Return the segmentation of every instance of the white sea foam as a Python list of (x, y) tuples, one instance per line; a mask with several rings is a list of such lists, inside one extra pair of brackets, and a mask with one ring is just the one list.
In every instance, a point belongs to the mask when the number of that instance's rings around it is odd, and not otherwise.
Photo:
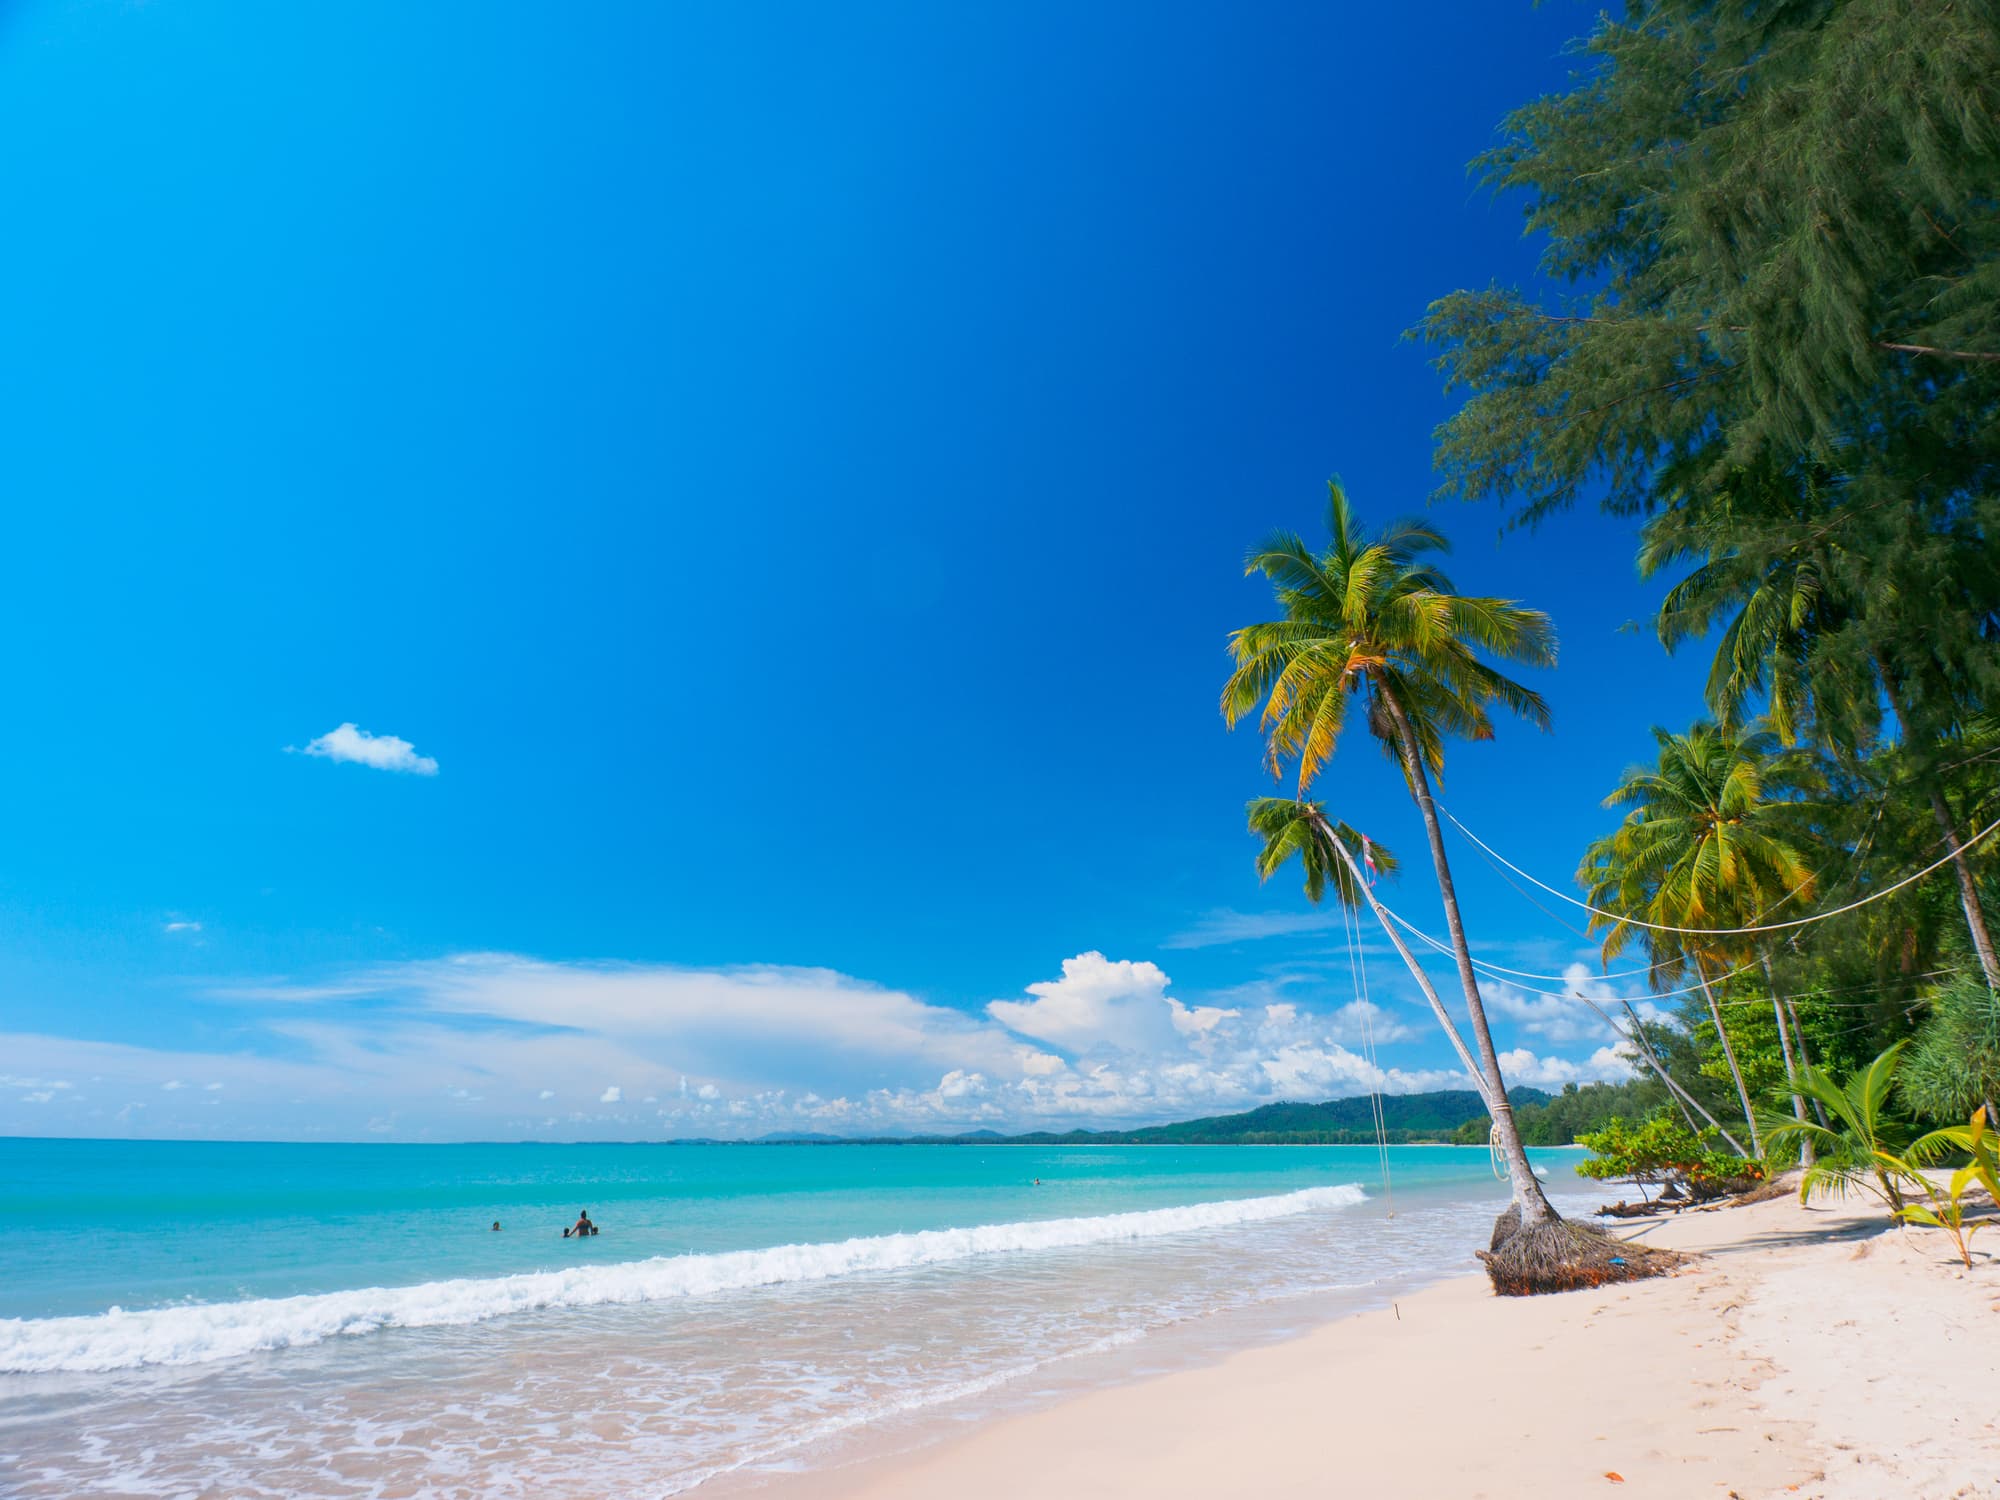
[(650, 1302), (872, 1272), (890, 1272), (984, 1256), (1086, 1247), (1257, 1223), (1360, 1203), (1365, 1196), (1357, 1185), (1342, 1185), (1267, 1196), (1123, 1213), (928, 1231), (742, 1251), (663, 1257), (622, 1264), (321, 1294), (41, 1319), (0, 1319), (0, 1372), (107, 1371), (149, 1365), (191, 1365), (385, 1329), (465, 1325), (530, 1310)]

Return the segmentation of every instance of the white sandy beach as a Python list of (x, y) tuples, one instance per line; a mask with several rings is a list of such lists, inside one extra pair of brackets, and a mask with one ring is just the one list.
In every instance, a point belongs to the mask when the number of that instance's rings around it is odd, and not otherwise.
[(1939, 1232), (1885, 1228), (1881, 1215), (1856, 1205), (1805, 1209), (1790, 1198), (1619, 1226), (1623, 1233), (1703, 1255), (1675, 1277), (1562, 1296), (1500, 1300), (1478, 1275), (1454, 1280), (1284, 1344), (1245, 1352), (1214, 1366), (1081, 1395), (1045, 1411), (1001, 1419), (916, 1452), (778, 1480), (767, 1491), (784, 1500), (989, 1500), (1252, 1496), (1511, 1497), (1805, 1497), (1811, 1500), (1959, 1500), (2000, 1494), (2000, 1266), (1983, 1253), (1966, 1273)]

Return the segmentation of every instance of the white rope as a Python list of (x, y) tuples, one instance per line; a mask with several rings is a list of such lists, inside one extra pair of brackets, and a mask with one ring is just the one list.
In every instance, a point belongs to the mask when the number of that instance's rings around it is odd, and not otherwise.
[(1359, 914), (1353, 912), (1355, 938), (1354, 949), (1356, 964), (1360, 977), (1364, 1050), (1371, 1073), (1371, 1099), (1388, 1216), (1394, 1217), (1393, 1198), (1384, 1108), (1380, 1089), (1381, 1071), (1378, 1063), (1372, 1028), (1372, 1001), (1369, 995), (1365, 956), (1360, 939)]
[[(1505, 968), (1474, 957), (1470, 959), (1475, 969), (1490, 978), (1531, 978), (1566, 984), (1574, 983), (1565, 976), (1530, 974)], [(1413, 924), (1385, 904), (1383, 908), (1397, 924), (1439, 953), (1455, 958), (1456, 950), (1446, 943)], [(1699, 984), (1665, 991), (1653, 991), (1640, 998), (1659, 999), (1694, 993), (1700, 988)], [(1515, 987), (1527, 993), (1550, 998), (1565, 999), (1576, 998), (1572, 991), (1548, 991), (1520, 985)], [(1758, 966), (1750, 963), (1709, 978), (1711, 984), (1717, 984)], [(1593, 976), (1593, 980), (1607, 980), (1621, 976)]]
[(1922, 869), (1888, 887), (1840, 907), (1784, 922), (1731, 928), (1688, 928), (1658, 924), (1605, 911), (1569, 896), (1512, 864), (1469, 830), (1450, 811), (1439, 807), (1465, 837), (1495, 860), (1549, 894), (1594, 915), (1617, 924), (1673, 934), (1702, 937), (1736, 936), (1778, 931), (1805, 926), (1841, 915), (1886, 897), (1932, 873), (2000, 829), (2000, 818), (1989, 824), (1969, 841)]
[(1348, 947), (1351, 979), (1357, 999), (1361, 1002), (1364, 1056), (1370, 1070), (1370, 1102), (1388, 1216), (1394, 1217), (1393, 1199), (1384, 1114), (1379, 1086), (1380, 1074), (1372, 1033), (1372, 1003), (1369, 999), (1364, 954), (1362, 950), (1359, 912), (1342, 902), (1343, 935)]

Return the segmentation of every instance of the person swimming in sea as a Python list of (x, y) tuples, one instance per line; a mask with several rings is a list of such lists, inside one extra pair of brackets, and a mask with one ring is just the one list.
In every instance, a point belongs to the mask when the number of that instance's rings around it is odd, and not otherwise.
[(563, 1237), (582, 1237), (598, 1234), (598, 1228), (590, 1219), (586, 1210), (580, 1210), (578, 1221), (575, 1225), (563, 1231)]
[(500, 1232), (502, 1227), (500, 1221), (494, 1221), (491, 1227), (492, 1232)]

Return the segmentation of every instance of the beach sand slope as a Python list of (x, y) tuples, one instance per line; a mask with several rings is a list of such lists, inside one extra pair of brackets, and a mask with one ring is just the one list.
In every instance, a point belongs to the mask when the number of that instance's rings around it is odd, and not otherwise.
[(1249, 1350), (1218, 1365), (1082, 1395), (1040, 1412), (996, 1420), (955, 1441), (777, 1481), (767, 1492), (792, 1500), (981, 1500), (1344, 1495), (1558, 1500), (1572, 1496), (1840, 1500), (1982, 1500), (2000, 1493), (2000, 1267), (1984, 1254), (1973, 1272), (1960, 1270), (1941, 1233), (1892, 1229), (1862, 1205), (1807, 1210), (1789, 1198), (1619, 1227), (1650, 1242), (1705, 1253), (1672, 1278), (1547, 1298), (1498, 1299), (1478, 1276), (1448, 1282), (1278, 1346)]

